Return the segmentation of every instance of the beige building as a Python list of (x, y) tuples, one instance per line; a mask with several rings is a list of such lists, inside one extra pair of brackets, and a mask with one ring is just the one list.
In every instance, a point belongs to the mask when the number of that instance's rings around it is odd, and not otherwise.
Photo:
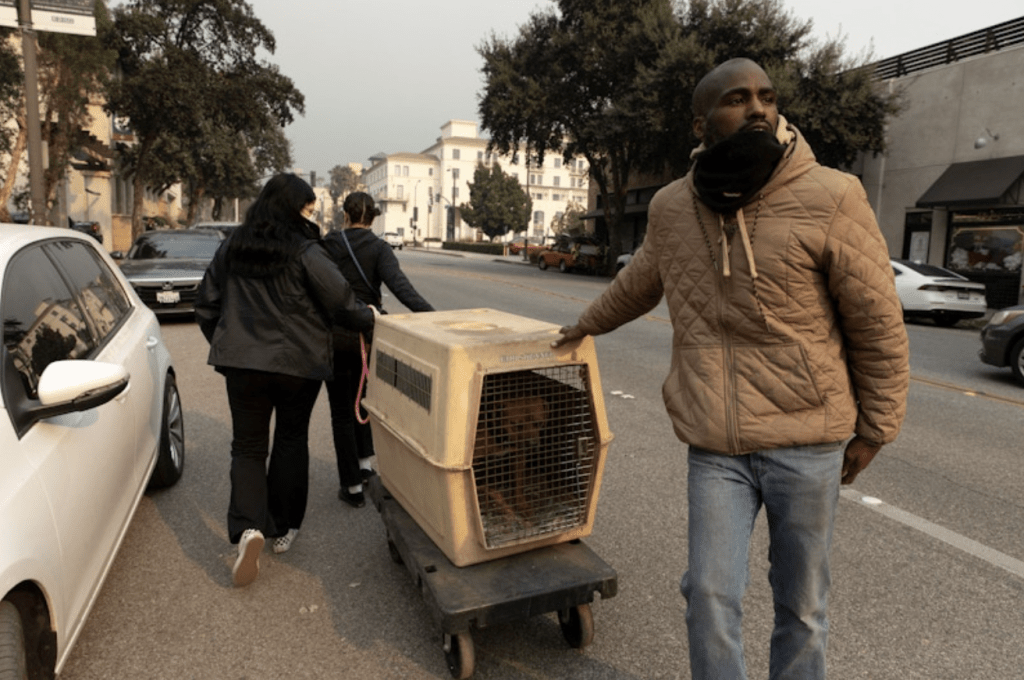
[(479, 136), (477, 122), (450, 120), (441, 127), (441, 134), (434, 143), (419, 153), (378, 154), (370, 158), (370, 167), (363, 172), (363, 182), (383, 212), (373, 225), (375, 233), (397, 232), (407, 240), (478, 240), (477, 230), (462, 222), (459, 206), (469, 201), (469, 188), (478, 163), (489, 167), (496, 163), (506, 173), (516, 178), (531, 197), (533, 204), (530, 225), (514, 225), (509, 236), (526, 231), (533, 237), (553, 236), (552, 225), (571, 204), (587, 205), (587, 166), (583, 160), (574, 160), (567, 165), (559, 155), (548, 155), (540, 166), (532, 165), (528, 171), (523, 161), (513, 162), (513, 157), (487, 153), (488, 139)]
[(1024, 17), (885, 59), (873, 65), (881, 87), (902, 92), (904, 109), (887, 127), (888, 153), (877, 157), (865, 156), (854, 170), (861, 178), (893, 257), (914, 259), (949, 268), (987, 285), (989, 306), (998, 308), (1023, 302), (1022, 253), (1024, 246), (1024, 115)]

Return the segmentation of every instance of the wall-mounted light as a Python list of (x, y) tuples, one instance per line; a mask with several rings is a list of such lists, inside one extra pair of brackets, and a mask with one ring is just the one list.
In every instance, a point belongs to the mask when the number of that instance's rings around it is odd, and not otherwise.
[(986, 146), (990, 140), (995, 141), (999, 141), (999, 134), (995, 134), (986, 128), (985, 131), (986, 134), (979, 137), (974, 141), (974, 149), (980, 149)]

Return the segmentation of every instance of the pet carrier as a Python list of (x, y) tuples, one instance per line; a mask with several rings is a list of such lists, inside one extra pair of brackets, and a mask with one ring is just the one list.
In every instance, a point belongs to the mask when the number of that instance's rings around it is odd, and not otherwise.
[(371, 417), (378, 470), (383, 484), (456, 567), (469, 565), (590, 535), (592, 528), (605, 457), (610, 439), (592, 338), (554, 350), (549, 345), (558, 335), (558, 326), (488, 308), (380, 317), (375, 330), (367, 395), (363, 402)]

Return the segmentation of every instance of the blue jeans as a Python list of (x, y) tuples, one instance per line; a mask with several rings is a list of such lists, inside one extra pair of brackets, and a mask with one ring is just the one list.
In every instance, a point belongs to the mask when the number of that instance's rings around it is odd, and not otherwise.
[(687, 601), (686, 618), (693, 680), (744, 680), (746, 676), (741, 628), (743, 596), (749, 582), (749, 544), (759, 508), (765, 507), (769, 530), (769, 581), (773, 591), (775, 618), (771, 643), (770, 680), (819, 680), (825, 678), (825, 657), (828, 628), (827, 596), (830, 583), (829, 558), (845, 443), (839, 443), (762, 451), (740, 456), (725, 456), (690, 447), (688, 481), (689, 517), (688, 569), (681, 580), (681, 590)]

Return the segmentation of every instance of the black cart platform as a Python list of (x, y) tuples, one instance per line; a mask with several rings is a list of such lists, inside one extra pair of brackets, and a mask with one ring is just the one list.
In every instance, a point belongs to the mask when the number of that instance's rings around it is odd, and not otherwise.
[(583, 648), (593, 640), (593, 619), (589, 604), (597, 591), (604, 600), (617, 594), (617, 573), (580, 540), (541, 548), (465, 567), (455, 567), (416, 522), (391, 495), (375, 474), (367, 483), (367, 492), (385, 523), (389, 550), (394, 561), (405, 565), (414, 578), (443, 633), (443, 648), (452, 677), (461, 679), (468, 678), (473, 674), (474, 656), (471, 629), (517, 621), (534, 615), (556, 612), (565, 639), (573, 648)]

